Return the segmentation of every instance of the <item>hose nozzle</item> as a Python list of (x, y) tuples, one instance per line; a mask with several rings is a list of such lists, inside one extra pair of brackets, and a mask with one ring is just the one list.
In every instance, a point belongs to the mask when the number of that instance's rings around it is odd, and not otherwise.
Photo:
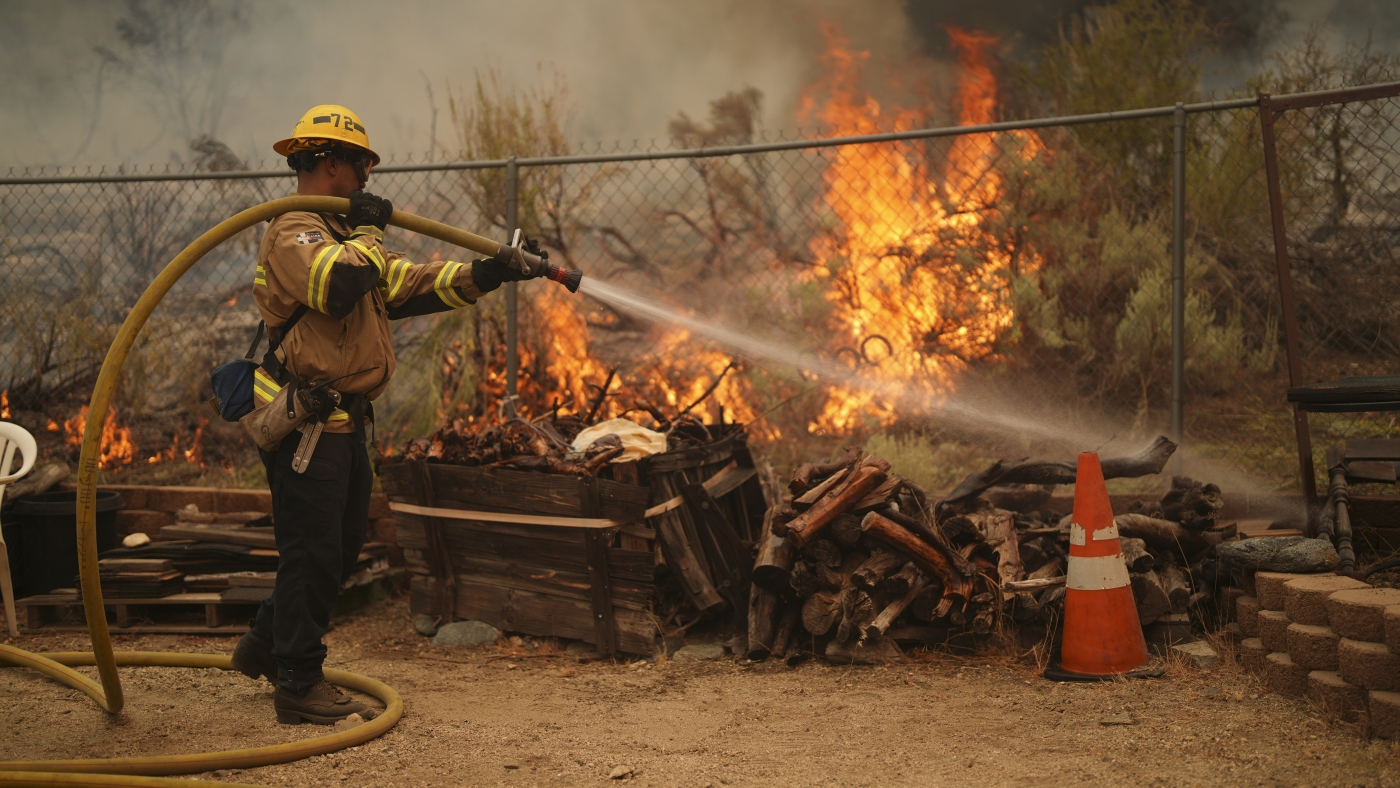
[(563, 285), (572, 293), (578, 293), (583, 273), (580, 269), (565, 269), (552, 264), (548, 264), (544, 277)]

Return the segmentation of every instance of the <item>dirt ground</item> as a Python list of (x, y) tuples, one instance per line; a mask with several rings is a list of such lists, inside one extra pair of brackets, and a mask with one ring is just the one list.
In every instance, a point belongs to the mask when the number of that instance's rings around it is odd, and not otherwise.
[[(414, 632), (405, 600), (390, 600), (368, 608), (327, 635), (332, 664), (385, 680), (405, 697), (406, 715), (391, 732), (358, 748), (290, 764), (200, 776), (262, 785), (510, 786), (607, 784), (615, 766), (629, 767), (634, 784), (653, 786), (998, 786), (1022, 783), (1054, 785), (1400, 786), (1400, 746), (1366, 739), (1353, 727), (1330, 722), (1304, 703), (1266, 694), (1254, 680), (1231, 665), (1207, 672), (1172, 663), (1162, 678), (1089, 685), (1049, 683), (1009, 658), (926, 655), (884, 667), (831, 666), (813, 660), (796, 668), (771, 663), (666, 661), (647, 666), (580, 662), (555, 650), (508, 645), (497, 649), (435, 649)], [(217, 670), (124, 668), (127, 709), (110, 719), (85, 697), (26, 669), (0, 670), (0, 696), (10, 700), (0, 717), (0, 758), (17, 759), (171, 754), (277, 743), (324, 733), (325, 728), (281, 726), (273, 718), (271, 685)], [(117, 649), (229, 652), (232, 638), (120, 637)], [(86, 648), (85, 635), (14, 637), (7, 642), (35, 651)]]

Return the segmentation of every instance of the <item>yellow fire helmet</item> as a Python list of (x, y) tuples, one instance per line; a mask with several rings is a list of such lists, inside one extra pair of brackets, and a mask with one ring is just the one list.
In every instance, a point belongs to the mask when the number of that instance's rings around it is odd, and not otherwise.
[(295, 125), (292, 136), (273, 144), (274, 151), (280, 155), (287, 156), (301, 151), (316, 149), (328, 143), (339, 143), (362, 149), (369, 153), (375, 165), (379, 164), (381, 157), (370, 148), (366, 129), (356, 114), (344, 106), (327, 104), (316, 106), (307, 111)]

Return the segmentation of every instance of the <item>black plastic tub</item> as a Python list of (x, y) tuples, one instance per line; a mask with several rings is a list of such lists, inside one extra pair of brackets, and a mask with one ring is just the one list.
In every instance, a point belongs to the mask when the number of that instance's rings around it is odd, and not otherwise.
[[(5, 516), (5, 534), (17, 597), (45, 594), (56, 588), (72, 588), (78, 573), (76, 527), (76, 491), (57, 491), (38, 494), (19, 499)], [(117, 512), (125, 503), (116, 491), (97, 491), (96, 531), (99, 553), (118, 546)]]

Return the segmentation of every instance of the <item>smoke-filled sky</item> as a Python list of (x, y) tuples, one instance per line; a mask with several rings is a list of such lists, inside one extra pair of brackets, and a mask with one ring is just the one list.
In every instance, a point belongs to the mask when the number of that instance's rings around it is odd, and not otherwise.
[[(937, 61), (948, 57), (942, 25), (982, 28), (1002, 37), (1009, 49), (1024, 52), (1053, 38), (1060, 17), (1088, 4), (1085, 0), (1020, 0), (980, 4), (940, 0), (602, 0), (563, 3), (559, 0), (433, 0), (297, 2), (290, 0), (105, 2), (101, 0), (6, 0), (0, 4), (0, 140), (0, 167), (170, 162), (189, 159), (188, 140), (209, 132), (247, 159), (273, 164), (270, 143), (287, 134), (302, 111), (317, 103), (342, 103), (359, 113), (378, 152), (402, 160), (410, 154), (421, 159), (434, 135), (449, 154), (456, 146), (449, 105), (450, 94), (471, 84), (477, 72), (497, 68), (508, 86), (546, 83), (557, 70), (569, 85), (573, 140), (586, 143), (666, 139), (666, 123), (680, 111), (704, 117), (709, 100), (746, 86), (758, 87), (766, 96), (765, 124), (768, 129), (793, 128), (800, 91), (820, 74), (821, 21), (835, 22), (856, 48), (872, 51), (875, 62), (898, 65), (917, 55)], [(1334, 43), (1374, 36), (1376, 44), (1393, 48), (1400, 40), (1400, 4), (1391, 0), (1212, 0), (1211, 6), (1235, 42), (1214, 79), (1222, 85), (1253, 69), (1262, 53), (1320, 24)]]

